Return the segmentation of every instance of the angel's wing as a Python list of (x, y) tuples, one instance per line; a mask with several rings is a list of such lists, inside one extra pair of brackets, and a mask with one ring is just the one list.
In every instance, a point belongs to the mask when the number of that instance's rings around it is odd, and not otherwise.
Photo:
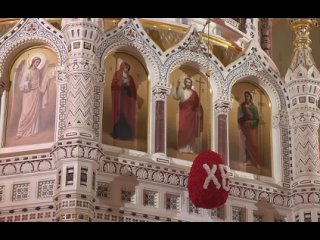
[(45, 62), (43, 66), (42, 66), (40, 70), (39, 68), (40, 78), (40, 86), (41, 92), (45, 92), (46, 91), (49, 80), (48, 74), (49, 66), (49, 61), (47, 60), (45, 60)]
[(40, 71), (40, 90), (43, 94), (42, 99), (42, 108), (44, 108), (48, 105), (49, 101), (49, 89), (51, 80), (55, 78), (56, 77), (55, 72), (55, 65), (53, 64), (49, 64), (49, 62), (47, 59), (45, 63), (43, 66), (39, 71)]
[(19, 92), (21, 87), (24, 87), (21, 85), (25, 84), (23, 83), (24, 81), (23, 76), (26, 71), (28, 66), (27, 67), (27, 62), (24, 58), (18, 65), (16, 69), (14, 70), (15, 72), (12, 87), (13, 85), (13, 94), (15, 94)]
[(40, 79), (44, 79), (46, 77), (47, 69), (48, 71), (49, 61), (47, 60), (45, 60), (45, 62), (43, 66), (42, 66), (40, 70), (39, 68), (40, 75)]
[(15, 70), (15, 77), (13, 81), (13, 85), (18, 86), (20, 85), (23, 79), (22, 78), (24, 73), (27, 68), (26, 60), (24, 58), (18, 65), (16, 69)]
[(21, 97), (21, 92), (20, 88), (22, 84), (23, 86), (23, 76), (27, 69), (27, 63), (25, 59), (23, 59), (18, 65), (14, 71), (15, 71), (14, 78), (12, 84), (12, 91), (11, 89), (13, 100), (13, 106), (15, 106), (20, 105)]

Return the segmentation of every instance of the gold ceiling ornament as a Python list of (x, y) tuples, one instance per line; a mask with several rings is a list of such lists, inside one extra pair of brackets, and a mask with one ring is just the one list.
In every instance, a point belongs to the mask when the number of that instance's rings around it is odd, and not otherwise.
[(293, 57), (289, 68), (293, 71), (297, 68), (297, 67), (302, 66), (307, 70), (314, 66), (316, 66), (314, 59), (312, 55), (312, 50), (310, 46), (312, 42), (309, 36), (311, 28), (317, 25), (317, 21), (315, 19), (307, 18), (298, 18), (300, 19), (294, 18), (296, 19), (289, 19), (289, 22), (292, 29), (295, 33), (295, 40), (293, 41), (294, 47), (294, 55)]
[(289, 22), (291, 27), (295, 33), (296, 37), (293, 43), (294, 43), (295, 48), (306, 48), (310, 49), (310, 45), (312, 42), (310, 38), (309, 37), (311, 27), (316, 26), (317, 22), (315, 19), (309, 18), (301, 18), (297, 19), (290, 19)]

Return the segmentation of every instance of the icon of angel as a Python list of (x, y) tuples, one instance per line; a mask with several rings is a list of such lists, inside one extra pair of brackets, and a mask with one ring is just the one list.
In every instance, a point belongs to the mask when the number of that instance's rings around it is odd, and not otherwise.
[(55, 77), (54, 73), (55, 73), (53, 66), (50, 65), (48, 60), (43, 56), (34, 56), (28, 60), (24, 59), (19, 63), (16, 70), (14, 82), (15, 83), (14, 94), (18, 97), (12, 97), (16, 101), (20, 101), (13, 104), (17, 106), (21, 107), (20, 115), (17, 128), (16, 140), (24, 136), (34, 136), (39, 132), (40, 112), (42, 109), (46, 108), (49, 100), (49, 88), (51, 80)]

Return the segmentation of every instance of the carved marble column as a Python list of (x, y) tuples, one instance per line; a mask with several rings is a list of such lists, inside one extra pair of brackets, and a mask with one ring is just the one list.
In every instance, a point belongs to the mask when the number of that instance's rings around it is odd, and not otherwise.
[(227, 165), (228, 161), (228, 113), (230, 110), (232, 106), (232, 102), (230, 101), (217, 100), (214, 104), (215, 112), (216, 112), (217, 120), (218, 132), (216, 133), (218, 137), (218, 152), (225, 160)]
[(271, 18), (261, 18), (260, 21), (261, 24), (260, 39), (261, 48), (271, 57), (272, 57), (272, 22)]
[(320, 94), (320, 75), (313, 58), (311, 51), (311, 40), (309, 37), (311, 27), (314, 25), (314, 21), (310, 19), (291, 19), (290, 24), (296, 36), (294, 42), (294, 55), (285, 77), (286, 88), (288, 92), (290, 103), (289, 118), (291, 131), (292, 157), (292, 177), (291, 188), (293, 188), (295, 193), (292, 197), (294, 206), (293, 212), (295, 216), (303, 212), (304, 221), (309, 221), (307, 215), (315, 211), (314, 206), (316, 206), (319, 202), (320, 170), (319, 147), (319, 140), (318, 133), (320, 118), (320, 110), (317, 104)]
[(52, 153), (56, 166), (57, 171), (56, 186), (56, 193), (54, 197), (56, 208), (56, 221), (92, 221), (94, 216), (95, 200), (96, 176), (99, 160), (103, 155), (103, 151), (99, 144), (101, 140), (100, 133), (102, 98), (102, 92), (104, 84), (103, 74), (99, 67), (99, 65), (96, 55), (96, 50), (101, 40), (103, 32), (103, 19), (93, 18), (70, 18), (62, 20), (62, 31), (65, 37), (68, 48), (68, 56), (64, 65), (58, 70), (59, 122), (58, 121), (59, 131), (58, 142), (53, 146)]
[(103, 74), (100, 70), (98, 61), (96, 57), (96, 50), (102, 36), (102, 30), (99, 24), (91, 21), (93, 20), (79, 19), (77, 20), (65, 20), (62, 25), (62, 30), (67, 37), (68, 53), (68, 57), (64, 67), (64, 71), (67, 84), (66, 101), (65, 128), (60, 138), (65, 139), (79, 137), (88, 139), (98, 141), (100, 136), (99, 130), (100, 122), (99, 124), (101, 99), (102, 98), (101, 91), (104, 84), (104, 78)]
[(320, 119), (320, 114), (311, 112), (304, 112), (304, 109), (300, 109), (300, 111), (292, 111), (290, 115), (290, 124), (292, 128), (292, 138), (294, 166), (293, 176), (300, 184), (313, 182), (313, 175), (317, 179), (319, 176), (319, 184), (320, 182), (320, 172), (319, 149), (319, 142), (318, 131)]
[(290, 22), (292, 28), (296, 35), (294, 42), (295, 49), (292, 61), (285, 78), (286, 83), (289, 94), (291, 107), (290, 110), (290, 123), (292, 130), (292, 141), (293, 173), (293, 177), (297, 184), (312, 183), (314, 179), (320, 177), (319, 143), (317, 134), (319, 126), (320, 110), (317, 105), (317, 100), (320, 94), (319, 86), (320, 84), (320, 76), (313, 58), (310, 47), (311, 41), (309, 37), (310, 29), (313, 25), (313, 21), (309, 19), (295, 19)]
[(245, 27), (246, 31), (246, 34), (252, 38), (255, 42), (259, 43), (258, 25), (259, 20), (258, 18), (246, 18), (246, 23)]
[[(273, 131), (272, 138), (273, 146), (281, 146), (281, 148), (273, 148), (272, 154), (273, 154), (272, 159), (279, 159), (279, 156), (281, 156), (281, 161), (274, 161), (273, 167), (274, 171), (274, 178), (277, 183), (281, 184), (285, 187), (290, 187), (291, 180), (292, 174), (291, 169), (292, 169), (291, 165), (290, 156), (290, 149), (291, 144), (290, 139), (289, 117), (287, 112), (281, 111), (277, 115), (272, 116), (272, 123)], [(280, 138), (276, 137), (280, 135)]]
[(155, 129), (155, 136), (154, 149), (154, 153), (165, 153), (166, 151), (166, 118), (165, 107), (167, 95), (169, 94), (169, 88), (168, 88), (161, 86), (155, 86), (152, 91), (153, 95), (153, 99), (155, 108), (155, 120), (154, 118), (155, 124), (154, 123)]

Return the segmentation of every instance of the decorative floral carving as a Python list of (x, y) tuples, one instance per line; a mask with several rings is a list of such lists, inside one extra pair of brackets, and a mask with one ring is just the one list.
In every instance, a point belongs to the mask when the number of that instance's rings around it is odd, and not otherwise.
[(318, 194), (314, 192), (310, 194), (309, 193), (308, 200), (310, 203), (314, 203), (318, 204), (320, 199), (319, 196), (319, 194)]
[(120, 174), (122, 175), (126, 175), (128, 172), (130, 175), (131, 171), (130, 166), (127, 166), (125, 165), (121, 167), (120, 170)]
[(84, 157), (84, 148), (79, 146), (75, 146), (74, 148), (73, 146), (71, 153), (71, 157)]
[(148, 177), (148, 173), (146, 169), (144, 168), (140, 168), (137, 172), (137, 177), (141, 179), (147, 179)]
[(244, 192), (244, 197), (248, 199), (253, 200), (255, 197), (255, 192), (251, 189), (246, 189)]
[(35, 20), (31, 21), (30, 21), (26, 24), (25, 29), (27, 35), (32, 35), (36, 34), (37, 30), (38, 32), (39, 26)]
[(155, 172), (154, 172), (152, 176), (152, 180), (156, 182), (163, 182), (164, 178), (163, 173), (159, 171)]
[(300, 204), (304, 202), (303, 197), (300, 195), (296, 194), (294, 197), (294, 204), (296, 205)]
[(38, 171), (42, 171), (49, 170), (53, 168), (52, 165), (51, 161), (47, 160), (40, 160), (38, 164), (37, 169)]
[(265, 192), (261, 192), (258, 196), (258, 200), (265, 199), (268, 201), (270, 201), (270, 193)]
[(105, 172), (112, 173), (116, 173), (116, 168), (114, 163), (106, 162), (103, 167), (103, 171)]
[(178, 176), (174, 174), (172, 174), (168, 179), (168, 183), (174, 185), (179, 185), (180, 182)]
[(9, 175), (16, 174), (17, 172), (17, 170), (14, 164), (5, 164), (3, 167), (2, 171), (2, 175)]
[(240, 189), (238, 188), (240, 187), (231, 186), (230, 191), (230, 195), (237, 197), (240, 197), (241, 193)]
[(34, 167), (33, 164), (32, 164), (29, 162), (24, 162), (26, 163), (22, 163), (20, 167), (20, 172), (23, 173), (33, 172), (34, 171)]
[(86, 142), (70, 141), (62, 140), (64, 141), (60, 141), (56, 144), (53, 147), (52, 153), (55, 157), (56, 161), (60, 159), (67, 158), (72, 158), (76, 157), (80, 158), (91, 159), (97, 161), (103, 157), (102, 150), (96, 143), (87, 141)]
[(135, 30), (136, 29), (134, 29), (130, 26), (123, 31), (124, 32), (124, 36), (130, 40), (131, 41), (135, 40), (137, 38), (137, 34)]
[(283, 196), (280, 195), (276, 195), (273, 200), (274, 204), (279, 205), (283, 205), (284, 201), (284, 200)]

